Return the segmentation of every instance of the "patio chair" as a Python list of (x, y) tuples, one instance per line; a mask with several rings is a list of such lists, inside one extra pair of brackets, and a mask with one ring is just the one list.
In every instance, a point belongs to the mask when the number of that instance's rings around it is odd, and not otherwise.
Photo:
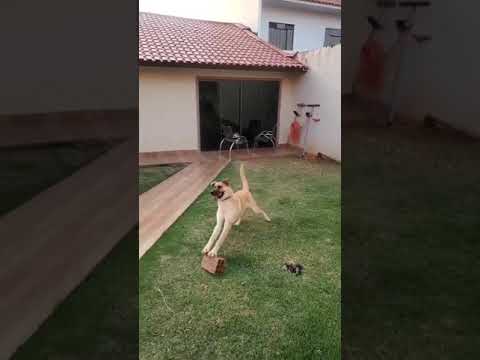
[(222, 130), (222, 135), (223, 137), (220, 143), (219, 147), (219, 151), (221, 154), (223, 144), (226, 142), (227, 143), (231, 143), (229, 150), (229, 157), (231, 160), (231, 152), (234, 146), (236, 146), (238, 150), (240, 145), (246, 144), (247, 153), (248, 151), (249, 153), (248, 140), (245, 136), (243, 136), (238, 133), (234, 133), (232, 127), (230, 126), (223, 125), (221, 126)]
[(268, 130), (260, 132), (254, 139), (254, 150), (258, 145), (258, 143), (271, 143), (273, 148), (275, 149), (277, 145), (277, 142), (275, 137), (276, 129), (276, 125), (271, 129), (273, 130)]

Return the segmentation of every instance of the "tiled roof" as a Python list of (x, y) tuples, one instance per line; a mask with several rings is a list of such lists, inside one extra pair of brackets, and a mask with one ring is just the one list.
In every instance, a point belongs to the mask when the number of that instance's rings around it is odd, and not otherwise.
[(300, 71), (307, 71), (306, 66), (258, 37), (246, 27), (238, 24), (217, 22), (183, 18), (149, 13), (139, 13), (139, 61), (141, 65), (160, 65), (226, 68)]
[(332, 6), (341, 7), (342, 0), (300, 0), (303, 1), (308, 2), (321, 4), (324, 5), (328, 5)]

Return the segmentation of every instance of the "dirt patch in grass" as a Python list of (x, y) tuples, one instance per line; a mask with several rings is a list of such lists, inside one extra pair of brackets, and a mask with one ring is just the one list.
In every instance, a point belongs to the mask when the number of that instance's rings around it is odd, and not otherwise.
[[(249, 161), (245, 162), (251, 189), (260, 206), (271, 216), (272, 222), (268, 223), (254, 213), (248, 213), (241, 225), (234, 228), (221, 251), (227, 258), (227, 272), (221, 277), (214, 277), (201, 270), (201, 250), (209, 238), (215, 222), (216, 203), (206, 190), (140, 261), (140, 359), (174, 359), (304, 359), (308, 358), (340, 359), (340, 168), (319, 162), (310, 162), (293, 158)], [(282, 265), (288, 259), (294, 259), (305, 266), (304, 275), (296, 276), (283, 270)], [(238, 162), (234, 162), (218, 176), (229, 178), (235, 188), (239, 188)]]

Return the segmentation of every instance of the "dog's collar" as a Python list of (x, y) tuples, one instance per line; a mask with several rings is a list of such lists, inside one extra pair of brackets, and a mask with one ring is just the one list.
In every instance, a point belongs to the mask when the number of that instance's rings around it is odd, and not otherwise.
[(225, 201), (231, 198), (232, 196), (231, 194), (229, 197), (222, 199), (218, 199), (221, 201)]

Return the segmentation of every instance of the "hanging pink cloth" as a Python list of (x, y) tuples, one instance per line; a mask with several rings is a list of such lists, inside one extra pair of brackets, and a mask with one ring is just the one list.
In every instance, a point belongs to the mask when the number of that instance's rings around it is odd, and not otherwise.
[(301, 131), (302, 127), (296, 119), (292, 122), (292, 123), (290, 127), (290, 132), (289, 136), (290, 142), (292, 145), (298, 145), (300, 141)]
[(374, 39), (368, 39), (362, 47), (358, 79), (359, 83), (367, 90), (376, 93), (378, 93), (382, 91), (384, 85), (385, 57), (386, 57), (384, 48), (380, 42)]

